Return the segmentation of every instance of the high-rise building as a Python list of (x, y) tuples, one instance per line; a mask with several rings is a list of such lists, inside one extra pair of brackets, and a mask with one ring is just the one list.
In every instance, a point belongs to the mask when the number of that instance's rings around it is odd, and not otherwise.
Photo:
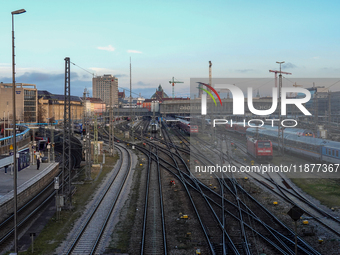
[(110, 87), (112, 83), (113, 89), (113, 103), (116, 107), (118, 104), (118, 78), (115, 77), (109, 74), (105, 74), (104, 76), (98, 76), (92, 79), (92, 87), (93, 97), (102, 99), (105, 103), (106, 105), (110, 105)]

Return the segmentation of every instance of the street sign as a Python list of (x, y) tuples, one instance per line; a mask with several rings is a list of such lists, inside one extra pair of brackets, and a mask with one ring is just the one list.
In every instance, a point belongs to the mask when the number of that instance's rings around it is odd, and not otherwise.
[(299, 220), (300, 218), (304, 213), (304, 211), (300, 208), (297, 206), (295, 205), (286, 213), (295, 221)]

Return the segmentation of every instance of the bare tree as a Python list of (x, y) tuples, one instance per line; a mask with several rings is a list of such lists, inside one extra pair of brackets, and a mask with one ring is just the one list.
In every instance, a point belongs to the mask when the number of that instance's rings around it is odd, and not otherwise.
[(46, 123), (46, 116), (47, 112), (45, 108), (44, 108), (42, 104), (39, 104), (38, 107), (38, 123)]

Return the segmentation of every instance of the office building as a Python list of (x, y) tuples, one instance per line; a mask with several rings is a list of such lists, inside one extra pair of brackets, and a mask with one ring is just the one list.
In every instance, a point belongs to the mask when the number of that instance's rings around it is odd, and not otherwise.
[(109, 74), (105, 74), (104, 76), (98, 76), (92, 79), (92, 90), (93, 98), (99, 98), (104, 101), (105, 105), (110, 105), (110, 87), (112, 84), (113, 88), (112, 92), (113, 100), (113, 104), (116, 108), (118, 105), (118, 78), (115, 77)]
[[(15, 89), (16, 95), (16, 119), (18, 123), (22, 122), (26, 123), (30, 122), (31, 123), (37, 121), (38, 100), (37, 93), (36, 84), (16, 83), (16, 91)], [(3, 114), (5, 119), (13, 119), (13, 102), (12, 98), (13, 92), (12, 87), (12, 83), (4, 83), (0, 82), (0, 114)]]

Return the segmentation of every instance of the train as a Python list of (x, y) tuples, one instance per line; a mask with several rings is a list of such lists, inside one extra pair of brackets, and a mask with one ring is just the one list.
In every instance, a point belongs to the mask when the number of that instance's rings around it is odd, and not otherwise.
[(242, 135), (246, 135), (246, 131), (250, 126), (246, 124), (242, 123), (244, 122), (239, 122), (237, 123), (233, 123), (232, 125), (228, 123), (226, 125), (226, 130), (229, 131), (237, 133)]
[(196, 125), (190, 125), (190, 122), (185, 120), (180, 119), (176, 119), (178, 120), (178, 122), (177, 126), (186, 133), (189, 134), (194, 134), (198, 133), (198, 126)]
[[(29, 148), (25, 148), (18, 151), (18, 153), (19, 157), (17, 163), (18, 171), (20, 171), (26, 168), (30, 165), (30, 150)], [(10, 153), (10, 156), (0, 158), (0, 168), (3, 167), (8, 168), (12, 163), (13, 165), (13, 157)]]
[(50, 141), (48, 137), (35, 137), (36, 144), (37, 148), (38, 151), (42, 151), (46, 150), (47, 146), (47, 145)]
[(272, 142), (269, 140), (257, 140), (251, 137), (247, 137), (247, 153), (259, 161), (269, 161), (273, 159), (273, 151)]
[[(246, 135), (247, 133), (247, 129), (250, 128), (256, 128), (255, 125), (250, 126), (243, 122), (239, 122), (237, 123), (233, 123), (231, 126), (228, 122), (226, 125), (226, 130), (229, 131), (243, 135)], [(301, 135), (299, 136), (315, 137), (315, 136), (314, 132), (308, 129), (294, 128), (288, 128), (284, 131), (287, 133)], [(277, 126), (265, 125), (263, 125), (258, 127), (258, 129), (260, 129), (273, 130), (277, 132)]]
[(74, 123), (74, 132), (80, 134), (83, 132), (82, 123)]
[(151, 133), (155, 133), (159, 131), (159, 125), (157, 121), (152, 122), (151, 120), (149, 127), (149, 131), (150, 129)]
[[(305, 129), (293, 128), (286, 128), (283, 132), (283, 138), (284, 150), (289, 153), (302, 156), (308, 158), (322, 162), (329, 163), (340, 164), (340, 142), (316, 138), (313, 132), (309, 130)], [(247, 137), (253, 137), (257, 136), (261, 139), (267, 140), (271, 140), (274, 147), (278, 147), (278, 131), (277, 127), (267, 127), (263, 126), (259, 128), (248, 128), (246, 132), (247, 132)]]

